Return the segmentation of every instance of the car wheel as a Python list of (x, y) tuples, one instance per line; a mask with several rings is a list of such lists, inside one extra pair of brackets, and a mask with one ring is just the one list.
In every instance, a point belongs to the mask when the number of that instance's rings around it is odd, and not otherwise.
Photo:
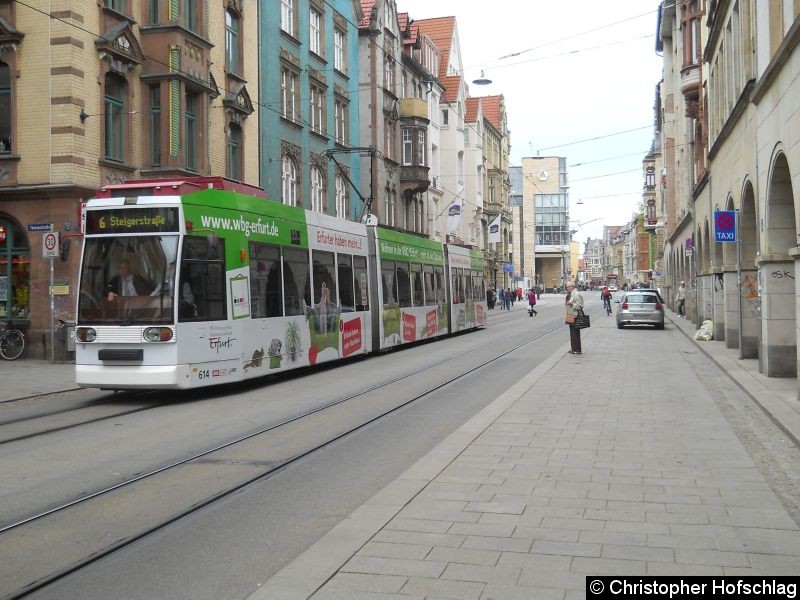
[(617, 323), (617, 328), (619, 329), (623, 329), (624, 327), (625, 326), (621, 323)]
[(655, 325), (655, 329), (659, 330), (663, 330), (664, 329), (664, 325), (662, 322), (661, 324), (657, 324)]

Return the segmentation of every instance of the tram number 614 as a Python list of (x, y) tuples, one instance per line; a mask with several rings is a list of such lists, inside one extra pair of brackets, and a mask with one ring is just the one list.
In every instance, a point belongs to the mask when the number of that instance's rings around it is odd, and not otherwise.
[(209, 370), (208, 369), (202, 370), (198, 370), (198, 377), (200, 380), (209, 379), (211, 378), (211, 374)]

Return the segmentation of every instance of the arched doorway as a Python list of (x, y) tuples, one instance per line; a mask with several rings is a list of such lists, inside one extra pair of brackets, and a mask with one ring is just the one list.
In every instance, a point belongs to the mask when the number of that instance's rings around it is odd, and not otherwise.
[(759, 261), (760, 278), (762, 283), (761, 355), (764, 374), (774, 377), (795, 377), (797, 373), (797, 350), (796, 317), (797, 292), (795, 284), (795, 249), (797, 245), (795, 208), (789, 168), (785, 155), (779, 151), (774, 160), (768, 182), (766, 201), (766, 221), (764, 245), (764, 252)]
[(0, 214), (0, 320), (13, 322), (17, 326), (25, 326), (29, 323), (30, 315), (30, 248), (26, 232), (17, 222), (4, 215)]
[(740, 358), (759, 358), (760, 285), (758, 279), (758, 272), (755, 261), (758, 244), (757, 237), (757, 224), (755, 195), (752, 183), (748, 180), (745, 184), (743, 190), (741, 210), (739, 215), (740, 253), (740, 263), (739, 280), (741, 284), (741, 318), (739, 340)]

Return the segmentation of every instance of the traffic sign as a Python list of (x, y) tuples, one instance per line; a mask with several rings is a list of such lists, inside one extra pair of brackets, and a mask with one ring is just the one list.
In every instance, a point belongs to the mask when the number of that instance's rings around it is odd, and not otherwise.
[(47, 232), (43, 235), (42, 242), (42, 250), (44, 258), (55, 258), (59, 256), (59, 232)]
[(659, 279), (662, 277), (662, 272), (660, 271), (656, 271), (655, 273), (655, 277)]
[(718, 242), (736, 242), (736, 211), (714, 211), (715, 239)]
[(36, 224), (28, 224), (28, 230), (32, 232), (49, 232), (53, 230), (53, 223), (38, 223)]

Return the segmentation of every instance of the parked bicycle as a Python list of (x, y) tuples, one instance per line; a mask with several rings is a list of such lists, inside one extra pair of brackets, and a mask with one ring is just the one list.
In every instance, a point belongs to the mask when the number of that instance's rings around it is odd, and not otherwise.
[(9, 324), (5, 324), (0, 327), (0, 356), (5, 360), (11, 361), (15, 360), (21, 356), (25, 347), (25, 336), (21, 331), (11, 328)]

